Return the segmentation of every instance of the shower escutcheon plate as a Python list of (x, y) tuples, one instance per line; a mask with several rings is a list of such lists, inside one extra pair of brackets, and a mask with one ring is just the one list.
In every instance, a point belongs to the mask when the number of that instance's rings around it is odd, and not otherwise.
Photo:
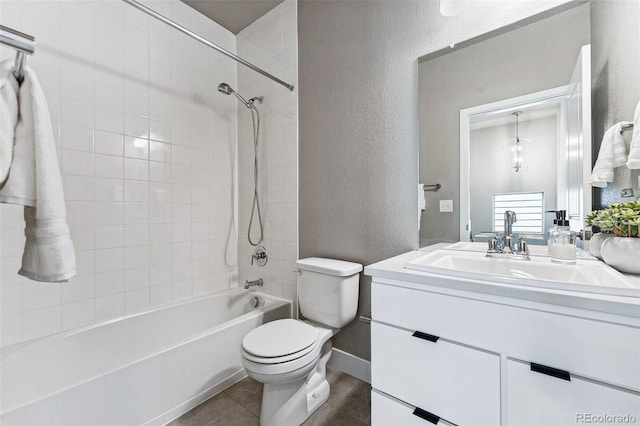
[(268, 260), (268, 253), (264, 246), (257, 246), (254, 251), (253, 256), (252, 254), (251, 264), (253, 265), (255, 260), (256, 264), (261, 267), (265, 266)]

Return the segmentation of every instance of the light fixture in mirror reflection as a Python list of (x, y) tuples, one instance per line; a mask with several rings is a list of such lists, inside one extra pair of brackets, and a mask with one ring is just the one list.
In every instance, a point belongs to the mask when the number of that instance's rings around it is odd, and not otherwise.
[(522, 146), (519, 138), (516, 138), (515, 141), (513, 148), (512, 146), (513, 158), (513, 169), (518, 173), (523, 166), (522, 150)]
[(505, 156), (507, 163), (507, 167), (513, 169), (516, 173), (527, 170), (528, 166), (524, 161), (524, 153), (530, 150), (531, 142), (529, 139), (521, 138), (519, 134), (519, 116), (523, 114), (523, 111), (516, 111), (511, 114), (515, 116), (515, 137), (505, 143)]

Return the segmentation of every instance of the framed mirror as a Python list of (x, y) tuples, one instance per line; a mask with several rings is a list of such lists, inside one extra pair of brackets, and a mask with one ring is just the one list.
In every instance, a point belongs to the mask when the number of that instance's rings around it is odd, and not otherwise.
[[(542, 193), (544, 202), (541, 208), (547, 210), (565, 209), (571, 211), (572, 225), (580, 229), (584, 216), (591, 208), (591, 188), (584, 183), (591, 164), (590, 113), (574, 106), (584, 107), (583, 88), (590, 92), (590, 75), (581, 75), (586, 84), (572, 80), (578, 61), (582, 65), (586, 54), (582, 47), (590, 43), (590, 3), (573, 2), (543, 14), (464, 43), (464, 47), (436, 52), (419, 59), (419, 182), (426, 185), (441, 184), (439, 191), (425, 191), (426, 208), (422, 213), (420, 228), (420, 246), (441, 242), (467, 241), (473, 233), (496, 230), (496, 194)], [(511, 154), (506, 152), (507, 145), (517, 138), (529, 140), (529, 164), (515, 171)], [(440, 200), (453, 200), (453, 212), (440, 212)], [(552, 217), (542, 214), (536, 229), (545, 230)], [(514, 111), (523, 111), (518, 116), (519, 133), (516, 137)], [(585, 64), (583, 69), (589, 71), (591, 65)]]

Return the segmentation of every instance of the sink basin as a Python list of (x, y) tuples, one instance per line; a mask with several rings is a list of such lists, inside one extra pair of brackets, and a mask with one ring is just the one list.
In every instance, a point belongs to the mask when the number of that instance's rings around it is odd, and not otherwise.
[(530, 261), (511, 259), (486, 258), (484, 253), (468, 251), (459, 251), (448, 249), (441, 249), (424, 255), (405, 264), (406, 269), (462, 278), (485, 280), (495, 282), (553, 289), (622, 296), (640, 297), (640, 284), (632, 282), (620, 273), (602, 262), (590, 260), (578, 260), (575, 265), (558, 264), (554, 263), (547, 257), (532, 257)]
[[(442, 248), (447, 250), (468, 251), (486, 253), (487, 247), (487, 242), (467, 242), (461, 241)], [(534, 245), (530, 244), (528, 247), (530, 256), (550, 257), (550, 256), (546, 245)], [(583, 250), (578, 248), (576, 252), (576, 259), (597, 260), (596, 258)]]

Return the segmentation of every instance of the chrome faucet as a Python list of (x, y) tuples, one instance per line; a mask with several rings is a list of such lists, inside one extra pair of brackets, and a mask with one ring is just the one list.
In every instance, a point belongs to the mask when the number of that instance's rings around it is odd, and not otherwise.
[(507, 209), (504, 213), (504, 225), (503, 248), (504, 253), (514, 253), (518, 249), (514, 250), (513, 243), (513, 236), (512, 231), (513, 227), (513, 223), (517, 222), (516, 212)]
[(528, 235), (520, 234), (518, 241), (514, 243), (515, 238), (513, 235), (513, 225), (517, 220), (515, 211), (507, 210), (504, 214), (504, 233), (502, 238), (499, 238), (498, 234), (494, 232), (489, 233), (483, 232), (477, 236), (489, 237), (488, 244), (487, 257), (510, 258), (526, 260), (530, 260), (528, 247), (527, 238), (531, 238), (538, 239), (539, 237), (534, 234)]
[(252, 281), (246, 280), (244, 287), (244, 289), (248, 289), (252, 287), (261, 287), (264, 285), (262, 277)]

